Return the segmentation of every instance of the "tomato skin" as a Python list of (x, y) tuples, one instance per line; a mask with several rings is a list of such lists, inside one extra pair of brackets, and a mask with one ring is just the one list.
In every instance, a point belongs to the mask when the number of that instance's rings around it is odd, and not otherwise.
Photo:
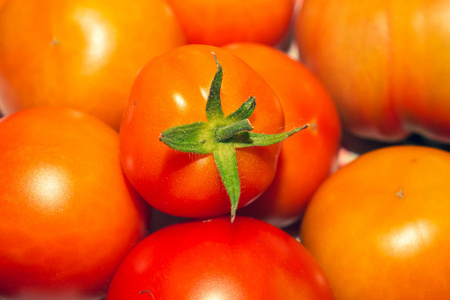
[(147, 234), (148, 206), (128, 184), (122, 171), (118, 155), (119, 150), (118, 133), (105, 124), (90, 116), (74, 110), (47, 107), (27, 109), (3, 118), (0, 122), (0, 164), (2, 171), (0, 178), (0, 294), (1, 299), (98, 299), (103, 296), (116, 269), (126, 254)]
[(329, 177), (315, 195), (307, 209), (302, 223), (301, 236), (302, 242), (322, 267), (331, 283), (337, 299), (447, 299), (450, 294), (450, 266), (449, 262), (450, 244), (448, 237), (450, 233), (450, 190), (448, 185), (450, 176), (450, 154), (446, 151), (420, 146), (396, 146), (373, 151), (361, 156)]
[(351, 133), (360, 137), (388, 142), (400, 141), (412, 133), (417, 133), (433, 140), (450, 143), (450, 90), (446, 80), (450, 75), (449, 69), (450, 29), (449, 23), (441, 20), (448, 18), (449, 2), (440, 0), (406, 2), (399, 0), (385, 2), (375, 1), (344, 1), (320, 0), (318, 1), (305, 1), (296, 25), (296, 37), (302, 60), (319, 78), (330, 92), (341, 114), (344, 127)]
[(333, 101), (325, 89), (315, 76), (300, 63), (292, 59), (282, 52), (273, 48), (259, 44), (247, 43), (234, 43), (224, 47), (245, 61), (269, 83), (276, 93), (283, 107), (285, 115), (286, 130), (309, 123), (310, 127), (304, 131), (291, 137), (283, 142), (280, 154), (275, 178), (271, 185), (256, 201), (241, 209), (240, 213), (259, 218), (280, 227), (288, 226), (301, 217), (310, 199), (315, 191), (330, 173), (335, 164), (337, 154), (340, 144), (341, 127), (339, 117)]
[(94, 115), (118, 130), (121, 118), (133, 80), (140, 68), (151, 58), (185, 43), (184, 33), (167, 4), (162, 0), (139, 0), (127, 2), (115, 0), (76, 1), (62, 0), (25, 1), (9, 0), (0, 12), (0, 108), (5, 115), (29, 107), (50, 105), (71, 107)]
[[(252, 96), (256, 97), (256, 109), (249, 119), (254, 128), (254, 132), (271, 134), (284, 131), (284, 113), (277, 97), (271, 88), (256, 72), (234, 55), (220, 48), (204, 45), (186, 45), (178, 48), (150, 61), (140, 72), (133, 85), (128, 106), (125, 111), (120, 130), (120, 155), (124, 171), (134, 188), (155, 208), (169, 214), (185, 217), (210, 217), (229, 213), (231, 207), (229, 198), (224, 188), (212, 154), (199, 154), (187, 153), (173, 150), (158, 140), (163, 130), (176, 126), (206, 120), (205, 106), (210, 86), (217, 69), (212, 52), (216, 54), (219, 62), (223, 68), (223, 80), (221, 93), (223, 112), (227, 115), (239, 108), (243, 102)], [(280, 145), (276, 144), (266, 147), (236, 148), (237, 163), (241, 182), (242, 192), (239, 204), (242, 206), (252, 201), (268, 187), (274, 177)]]
[(326, 278), (314, 260), (299, 242), (282, 230), (264, 222), (245, 217), (237, 217), (232, 224), (227, 216), (206, 221), (194, 221), (172, 225), (150, 235), (135, 248), (120, 266), (112, 282), (106, 300), (125, 299), (243, 299), (247, 300), (282, 299), (334, 299)]
[(165, 0), (169, 3), (180, 22), (185, 32), (188, 44), (206, 44), (216, 46), (221, 46), (228, 43), (237, 42), (256, 42), (274, 46), (281, 42), (287, 33), (294, 10), (294, 0), (252, 0), (248, 1), (230, 0)]

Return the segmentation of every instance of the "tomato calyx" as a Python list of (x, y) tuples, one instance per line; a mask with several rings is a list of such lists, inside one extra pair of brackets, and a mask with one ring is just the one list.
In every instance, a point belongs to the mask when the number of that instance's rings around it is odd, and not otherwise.
[(158, 139), (171, 148), (179, 151), (203, 154), (213, 154), (214, 159), (223, 183), (231, 202), (231, 222), (233, 222), (235, 217), (241, 193), (239, 175), (237, 167), (236, 148), (240, 148), (258, 146), (267, 146), (281, 142), (290, 136), (308, 127), (308, 124), (301, 127), (295, 128), (289, 131), (276, 134), (266, 134), (251, 132), (253, 127), (248, 119), (254, 111), (256, 104), (256, 99), (252, 96), (247, 100), (235, 111), (225, 117), (222, 108), (220, 94), (223, 74), (223, 70), (214, 53), (213, 54), (217, 67), (217, 71), (212, 82), (206, 105), (206, 110), (207, 122), (200, 121), (189, 124), (177, 126), (164, 130)]

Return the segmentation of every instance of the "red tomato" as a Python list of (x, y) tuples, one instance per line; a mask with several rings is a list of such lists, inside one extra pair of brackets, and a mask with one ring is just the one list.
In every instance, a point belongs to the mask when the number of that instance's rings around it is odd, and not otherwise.
[(285, 227), (300, 218), (314, 192), (329, 174), (335, 163), (340, 142), (340, 135), (341, 129), (338, 114), (333, 102), (321, 83), (300, 63), (292, 59), (281, 51), (262, 45), (245, 43), (228, 45), (225, 48), (241, 58), (262, 76), (269, 83), (276, 93), (284, 109), (287, 129), (298, 126), (302, 123), (309, 123), (310, 127), (303, 132), (283, 141), (278, 163), (275, 179), (269, 188), (255, 202), (239, 211), (243, 214), (254, 216), (281, 227)]
[(140, 68), (151, 58), (177, 46), (185, 43), (184, 33), (167, 4), (162, 0), (135, 0), (131, 1), (107, 0), (80, 1), (58, 0), (27, 1), (9, 0), (0, 13), (0, 110), (7, 115), (24, 108), (48, 105), (65, 106), (78, 109), (94, 115), (117, 129), (125, 106), (133, 80)]
[(364, 154), (329, 177), (315, 195), (307, 209), (303, 221), (301, 232), (301, 241), (311, 252), (323, 269), (331, 283), (337, 299), (448, 299), (450, 292), (450, 218), (450, 190), (449, 186), (450, 170), (450, 153), (445, 151), (421, 146), (397, 146), (384, 148)]
[(206, 44), (218, 46), (233, 42), (257, 42), (271, 45), (275, 45), (282, 41), (288, 31), (291, 19), (294, 9), (294, 0), (250, 0), (245, 1), (237, 0), (165, 0), (169, 3), (180, 22), (186, 34), (187, 42), (193, 44)]
[(450, 143), (450, 87), (446, 81), (450, 76), (450, 38), (450, 2), (445, 0), (407, 1), (400, 0), (386, 1), (372, 1), (306, 0), (300, 13), (296, 27), (296, 35), (302, 60), (319, 78), (330, 92), (341, 114), (345, 128), (357, 136), (389, 142), (402, 140), (411, 133), (418, 133), (433, 140)]
[[(125, 111), (120, 130), (120, 155), (124, 170), (131, 183), (142, 196), (155, 208), (169, 214), (185, 217), (206, 217), (220, 215), (230, 212), (230, 200), (223, 184), (213, 156), (209, 154), (195, 154), (173, 150), (158, 140), (162, 132), (171, 127), (206, 120), (205, 106), (211, 84), (218, 68), (212, 53), (214, 52), (223, 68), (223, 80), (221, 94), (224, 115), (232, 113), (253, 95), (256, 99), (256, 107), (249, 119), (256, 133), (277, 133), (284, 130), (284, 114), (278, 99), (271, 88), (255, 71), (237, 57), (222, 49), (204, 45), (188, 45), (169, 52), (149, 62), (140, 72), (133, 85), (128, 106)], [(274, 177), (280, 145), (277, 144), (265, 147), (240, 148), (236, 150), (237, 165), (242, 189), (239, 205), (243, 206), (256, 198), (268, 187)]]
[(118, 134), (108, 126), (92, 117), (73, 110), (57, 108), (33, 108), (4, 117), (0, 122), (0, 167), (2, 171), (0, 184), (0, 299), (97, 299), (104, 295), (115, 270), (124, 257), (146, 234), (148, 206), (128, 184), (121, 169), (118, 153), (119, 149)]
[(237, 217), (234, 223), (230, 223), (229, 218), (224, 217), (216, 219), (175, 224), (160, 230), (150, 235), (131, 252), (121, 265), (113, 280), (107, 295), (106, 300), (139, 299), (243, 299), (247, 300), (282, 299), (334, 299), (327, 280), (314, 260), (299, 242), (280, 229), (264, 222), (244, 217)]

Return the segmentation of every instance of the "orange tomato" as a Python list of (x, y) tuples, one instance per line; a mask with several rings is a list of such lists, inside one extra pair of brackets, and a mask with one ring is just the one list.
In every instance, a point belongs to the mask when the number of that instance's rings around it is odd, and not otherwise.
[(341, 127), (337, 111), (332, 100), (326, 90), (313, 74), (300, 63), (289, 57), (285, 53), (270, 47), (259, 44), (243, 43), (236, 43), (223, 47), (241, 58), (263, 77), (275, 91), (284, 109), (286, 130), (289, 130), (301, 124), (309, 123), (310, 127), (299, 134), (292, 136), (283, 142), (279, 158), (275, 179), (268, 189), (258, 199), (248, 206), (241, 209), (239, 213), (259, 218), (281, 227), (287, 226), (300, 218), (314, 192), (329, 174), (334, 166), (340, 142)]
[(369, 152), (364, 154), (329, 177), (316, 193), (306, 211), (301, 228), (301, 239), (306, 248), (312, 253), (322, 267), (331, 283), (337, 299), (448, 299), (450, 292), (450, 217), (450, 156), (449, 152), (424, 146), (392, 146)]
[(0, 120), (0, 167), (2, 171), (0, 184), (0, 299), (94, 299), (103, 297), (116, 269), (124, 257), (147, 233), (148, 207), (126, 181), (119, 162), (119, 144), (118, 133), (102, 122), (81, 112), (61, 108), (42, 107), (23, 110)]
[(218, 46), (233, 42), (257, 42), (271, 45), (275, 45), (282, 41), (288, 31), (291, 19), (294, 9), (294, 0), (252, 0), (248, 1), (234, 0), (166, 0), (173, 9), (175, 14), (180, 21), (186, 34), (188, 43), (195, 44), (206, 44)]
[(450, 76), (450, 41), (448, 37), (450, 33), (450, 2), (445, 0), (385, 1), (371, 1), (306, 0), (298, 17), (296, 28), (296, 36), (302, 60), (319, 78), (330, 92), (336, 103), (342, 117), (344, 127), (353, 134), (361, 137), (390, 142), (402, 140), (411, 133), (417, 133), (433, 140), (450, 143), (450, 87), (446, 81)]
[(143, 65), (153, 57), (185, 43), (184, 33), (167, 4), (162, 0), (111, 1), (107, 0), (80, 1), (58, 0), (29, 1), (9, 0), (0, 12), (0, 109), (6, 115), (25, 108), (44, 105), (65, 106), (81, 110), (94, 115), (117, 129), (123, 112), (134, 77)]

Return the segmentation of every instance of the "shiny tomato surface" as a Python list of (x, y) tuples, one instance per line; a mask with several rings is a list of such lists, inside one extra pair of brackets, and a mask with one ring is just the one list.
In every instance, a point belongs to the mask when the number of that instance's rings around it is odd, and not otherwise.
[(290, 23), (294, 10), (294, 0), (249, 0), (245, 1), (237, 0), (166, 0), (172, 8), (176, 16), (179, 20), (185, 32), (187, 38), (187, 42), (191, 44), (205, 44), (219, 46), (233, 42), (256, 42), (274, 46), (281, 42), (288, 32)]
[(342, 168), (328, 178), (316, 193), (306, 211), (301, 228), (301, 241), (322, 267), (332, 286), (337, 299), (447, 299), (450, 294), (450, 217), (450, 190), (449, 186), (450, 170), (450, 154), (442, 150), (421, 146), (394, 146), (368, 152)]
[(2, 171), (0, 184), (0, 299), (98, 299), (103, 296), (116, 269), (124, 257), (147, 233), (146, 228), (149, 216), (147, 203), (140, 198), (127, 182), (120, 166), (118, 133), (108, 126), (94, 118), (78, 111), (59, 108), (32, 108), (4, 117), (0, 122), (0, 167)]
[(265, 300), (282, 299), (291, 300), (334, 299), (329, 283), (313, 258), (298, 241), (280, 229), (261, 221), (245, 217), (237, 217), (233, 224), (227, 216), (216, 219), (175, 224), (162, 229), (150, 235), (135, 248), (121, 265), (113, 280), (105, 300), (140, 299), (191, 300), (222, 299)]
[(357, 136), (387, 142), (400, 141), (412, 133), (416, 133), (436, 141), (450, 143), (450, 87), (447, 82), (450, 75), (450, 21), (450, 2), (445, 0), (426, 0), (412, 1), (394, 0), (390, 1), (318, 0), (305, 0), (296, 25), (296, 36), (301, 59), (319, 78), (331, 94), (336, 103), (341, 115), (345, 129)]
[[(229, 213), (231, 205), (214, 160), (213, 155), (182, 152), (171, 148), (159, 141), (160, 134), (168, 128), (200, 121), (206, 121), (206, 103), (212, 81), (218, 68), (214, 58), (214, 52), (223, 69), (223, 81), (220, 95), (224, 114), (227, 115), (233, 112), (252, 96), (256, 98), (256, 107), (249, 119), (253, 127), (253, 132), (270, 134), (282, 132), (284, 128), (284, 112), (277, 97), (269, 85), (251, 68), (241, 60), (227, 51), (216, 47), (204, 45), (186, 45), (178, 48), (150, 61), (141, 71), (134, 82), (127, 107), (125, 111), (120, 130), (120, 156), (125, 173), (136, 190), (154, 207), (166, 213), (184, 217), (208, 217)], [(240, 206), (247, 204), (261, 194), (271, 183), (275, 174), (280, 143), (265, 147), (236, 148), (237, 165), (241, 187)]]
[(8, 0), (0, 12), (0, 110), (6, 115), (25, 108), (37, 106), (65, 106), (81, 110), (94, 115), (117, 129), (134, 79), (140, 68), (151, 58), (173, 48), (185, 43), (184, 33), (167, 4), (162, 0), (137, 0), (129, 1), (107, 0), (43, 0), (38, 1)]
[(269, 83), (276, 93), (283, 107), (285, 114), (286, 131), (305, 124), (311, 125), (306, 130), (283, 141), (278, 163), (275, 179), (269, 188), (254, 202), (240, 211), (240, 213), (256, 217), (281, 227), (287, 226), (300, 218), (314, 192), (330, 173), (334, 167), (340, 142), (341, 130), (339, 117), (333, 101), (323, 86), (312, 73), (299, 62), (289, 57), (284, 53), (271, 47), (252, 43), (234, 43), (224, 47), (241, 58), (262, 76)]

